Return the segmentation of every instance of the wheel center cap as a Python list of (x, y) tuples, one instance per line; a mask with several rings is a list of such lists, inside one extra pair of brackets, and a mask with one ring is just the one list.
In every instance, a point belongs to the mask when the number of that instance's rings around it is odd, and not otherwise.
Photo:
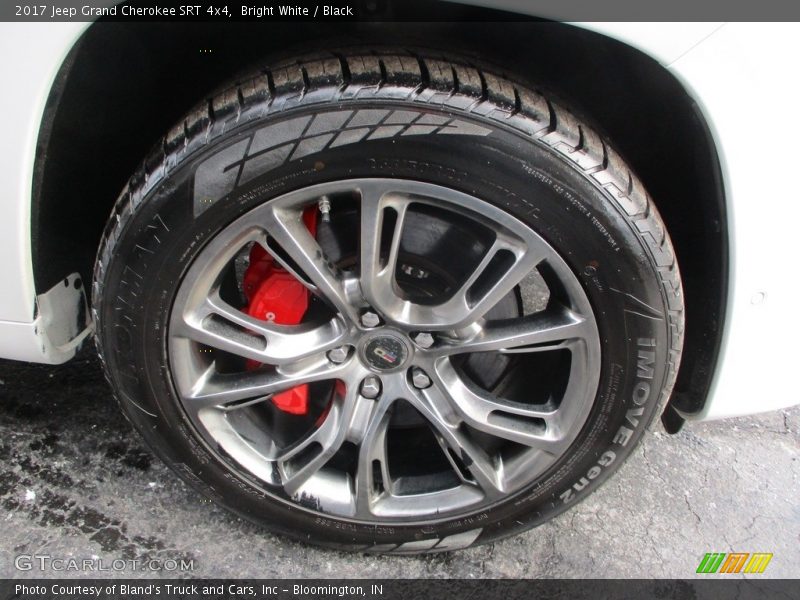
[(409, 353), (408, 347), (402, 339), (395, 335), (382, 333), (369, 338), (362, 348), (362, 356), (365, 361), (371, 368), (381, 371), (387, 371), (396, 369), (402, 366), (407, 360)]

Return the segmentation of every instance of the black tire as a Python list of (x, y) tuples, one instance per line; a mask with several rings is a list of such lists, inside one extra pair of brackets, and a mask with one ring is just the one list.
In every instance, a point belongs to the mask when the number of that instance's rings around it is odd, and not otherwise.
[[(168, 133), (135, 173), (117, 201), (100, 245), (94, 273), (93, 304), (97, 345), (109, 381), (122, 408), (155, 452), (191, 486), (251, 521), (300, 540), (342, 549), (401, 553), (446, 550), (495, 540), (543, 523), (584, 498), (620, 466), (669, 397), (675, 378), (683, 339), (683, 301), (679, 271), (664, 224), (639, 180), (612, 149), (589, 127), (540, 94), (489, 71), (455, 60), (382, 51), (302, 59), (265, 71), (207, 100)], [(176, 290), (193, 258), (217, 232), (256, 205), (301, 186), (344, 178), (384, 176), (421, 180), (445, 186), (485, 199), (526, 223), (555, 248), (580, 281), (597, 317), (602, 349), (600, 379), (591, 413), (568, 451), (537, 481), (484, 511), (412, 524), (361, 525), (276, 499), (269, 490), (231, 469), (225, 459), (204, 444), (179, 406), (167, 360), (168, 319)], [(336, 114), (329, 131), (302, 130), (287, 134), (287, 140), (302, 144), (305, 151), (247, 164), (247, 152), (255, 130), (302, 115)], [(347, 122), (355, 110), (407, 111), (381, 136), (371, 135), (389, 122)], [(206, 177), (205, 190), (194, 191), (195, 174), (200, 164), (216, 165), (217, 176)], [(252, 170), (245, 181), (229, 175), (232, 163)], [(438, 135), (447, 126), (461, 135)]]

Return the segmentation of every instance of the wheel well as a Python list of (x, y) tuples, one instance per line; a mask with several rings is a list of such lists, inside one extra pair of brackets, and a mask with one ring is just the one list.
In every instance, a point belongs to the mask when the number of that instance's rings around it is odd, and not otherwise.
[[(392, 23), (350, 23), (341, 25), (298, 22), (291, 26), (247, 23), (224, 24), (122, 23), (98, 22), (87, 29), (62, 66), (47, 105), (37, 147), (32, 204), (32, 242), (36, 289), (49, 289), (67, 273), (77, 271), (90, 282), (93, 259), (107, 218), (122, 187), (153, 144), (191, 107), (237, 73), (244, 73), (266, 56), (304, 54), (311, 50), (357, 45), (385, 45), (428, 48), (470, 56), (561, 97), (571, 109), (599, 127), (644, 182), (669, 228), (682, 272), (686, 305), (685, 349), (671, 405), (688, 414), (702, 409), (709, 388), (720, 344), (726, 298), (728, 252), (724, 196), (717, 153), (702, 114), (680, 83), (666, 70), (644, 54), (614, 40), (573, 26), (548, 22), (491, 23), (488, 17), (484, 22)], [(672, 410), (665, 422), (673, 430), (681, 421)], [(440, 10), (452, 12), (451, 21), (458, 21), (458, 4)]]

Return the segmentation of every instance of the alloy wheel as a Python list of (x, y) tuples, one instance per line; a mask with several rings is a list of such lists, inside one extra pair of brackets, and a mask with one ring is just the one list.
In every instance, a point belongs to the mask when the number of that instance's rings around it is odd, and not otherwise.
[[(600, 376), (600, 342), (594, 314), (580, 283), (562, 257), (531, 228), (489, 202), (452, 189), (423, 182), (394, 179), (356, 179), (312, 185), (267, 201), (227, 226), (202, 249), (182, 279), (171, 312), (168, 347), (169, 368), (185, 414), (209, 448), (237, 474), (277, 498), (323, 514), (365, 522), (423, 522), (482, 510), (525, 488), (555, 465), (576, 439), (591, 410)], [(300, 325), (280, 325), (248, 315), (242, 310), (241, 275), (251, 246), (259, 245), (312, 292), (313, 302)], [(274, 395), (302, 384), (310, 385), (311, 405), (306, 415), (287, 415), (270, 402)], [(303, 213), (319, 206), (327, 218), (315, 236), (307, 228)]]

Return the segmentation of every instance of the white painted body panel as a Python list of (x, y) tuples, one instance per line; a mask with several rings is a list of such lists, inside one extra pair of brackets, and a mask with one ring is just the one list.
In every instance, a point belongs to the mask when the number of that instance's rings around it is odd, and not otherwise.
[(0, 276), (5, 285), (0, 300), (0, 321), (32, 322), (34, 312), (34, 290), (31, 259), (30, 224), (30, 204), (35, 153), (39, 129), (47, 98), (57, 72), (68, 52), (86, 25), (85, 23), (1, 23), (0, 29), (0, 79), (4, 91), (0, 96), (0, 114), (4, 115), (3, 138), (0, 144), (0, 233), (3, 248), (0, 254)]
[(729, 23), (713, 34), (708, 40), (669, 66), (693, 89), (707, 115), (721, 151), (723, 175), (726, 185), (732, 253), (728, 316), (718, 370), (710, 402), (700, 417), (714, 418), (775, 409), (800, 403), (800, 388), (790, 379), (797, 367), (800, 320), (796, 316), (799, 288), (795, 274), (800, 217), (800, 193), (796, 186), (798, 162), (793, 146), (800, 135), (800, 85), (795, 62), (800, 53), (800, 28), (795, 24), (753, 24)]
[(87, 25), (83, 23), (1, 23), (0, 31), (0, 79), (3, 91), (0, 95), (0, 114), (5, 115), (3, 136), (0, 142), (0, 241), (0, 279), (3, 283), (0, 299), (0, 356), (24, 361), (58, 363), (71, 358), (73, 351), (59, 352), (41, 338), (36, 308), (36, 295), (46, 291), (34, 289), (31, 249), (31, 196), (34, 162), (39, 129), (50, 89), (64, 58)]
[[(646, 52), (672, 71), (702, 108), (717, 142), (726, 190), (731, 246), (730, 294), (722, 352), (708, 403), (699, 418), (708, 419), (772, 410), (800, 403), (798, 388), (786, 384), (796, 359), (795, 341), (800, 337), (800, 323), (791, 310), (797, 299), (791, 244), (800, 215), (800, 200), (792, 186), (796, 158), (782, 148), (800, 137), (800, 120), (796, 116), (800, 89), (794, 63), (800, 54), (800, 28), (797, 24), (683, 23), (579, 23), (583, 27), (608, 35)], [(4, 94), (0, 95), (0, 114), (10, 115), (0, 147), (0, 236), (4, 246), (0, 258), (0, 275), (5, 291), (0, 297), (0, 356), (29, 361), (58, 362), (70, 356), (44, 351), (37, 338), (35, 297), (46, 290), (34, 290), (30, 242), (30, 195), (36, 141), (47, 96), (64, 57), (88, 24), (81, 23), (14, 24), (0, 24), (0, 50), (6, 58), (0, 64), (0, 78), (4, 83)]]
[[(800, 288), (795, 273), (800, 217), (800, 192), (794, 187), (798, 162), (792, 143), (800, 137), (800, 85), (795, 62), (800, 53), (800, 25), (793, 23), (747, 23), (707, 24), (710, 30), (686, 51), (640, 33), (652, 33), (652, 24), (641, 29), (635, 23), (584, 24), (649, 53), (669, 68), (701, 106), (717, 144), (725, 187), (730, 241), (730, 273), (728, 305), (722, 347), (710, 395), (703, 412), (693, 418), (713, 419), (778, 409), (800, 403), (800, 389), (788, 380), (797, 367), (800, 320), (795, 315)], [(657, 24), (686, 32), (685, 24)]]

